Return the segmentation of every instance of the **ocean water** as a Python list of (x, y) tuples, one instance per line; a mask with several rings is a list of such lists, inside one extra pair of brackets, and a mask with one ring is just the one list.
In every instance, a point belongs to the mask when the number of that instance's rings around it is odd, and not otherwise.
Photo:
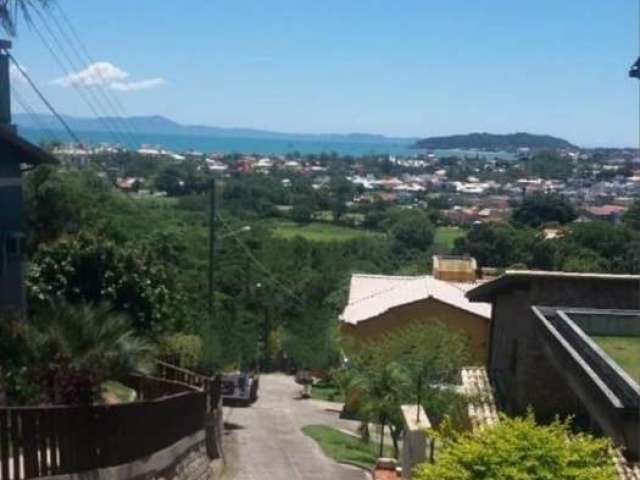
[[(129, 143), (127, 147), (136, 149), (143, 145), (158, 147), (177, 152), (196, 151), (205, 153), (282, 154), (297, 152), (304, 154), (336, 153), (342, 155), (360, 156), (370, 154), (385, 154), (401, 156), (409, 156), (426, 151), (413, 148), (413, 141), (371, 141), (357, 140), (353, 141), (343, 140), (270, 139), (246, 137), (215, 137), (138, 133), (136, 136), (137, 144)], [(55, 140), (67, 143), (72, 141), (66, 132), (19, 127), (19, 133), (34, 143)], [(492, 158), (496, 157), (508, 159), (513, 156), (506, 152), (483, 152), (456, 150), (434, 151), (438, 156), (478, 156)], [(103, 132), (80, 131), (75, 133), (84, 142), (89, 145), (104, 143), (115, 143), (113, 138), (109, 133)]]

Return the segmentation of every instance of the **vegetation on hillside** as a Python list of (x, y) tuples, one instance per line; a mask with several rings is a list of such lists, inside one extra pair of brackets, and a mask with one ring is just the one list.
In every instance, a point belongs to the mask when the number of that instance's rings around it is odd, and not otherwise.
[[(403, 424), (400, 414), (400, 405), (421, 403), (432, 420), (438, 422), (446, 415), (456, 416), (457, 396), (439, 387), (444, 384), (457, 384), (460, 368), (470, 360), (467, 338), (459, 332), (441, 324), (427, 325), (415, 324), (368, 341), (345, 339), (345, 354), (349, 360), (349, 368), (338, 371), (334, 376), (344, 393), (348, 407), (356, 413), (363, 422), (378, 424), (389, 429), (397, 457)], [(441, 402), (444, 395), (450, 397), (446, 403)]]
[(416, 143), (416, 147), (434, 150), (439, 149), (475, 149), (498, 150), (512, 150), (521, 148), (542, 149), (552, 149), (573, 148), (574, 146), (566, 140), (548, 135), (537, 135), (526, 133), (518, 133), (501, 135), (497, 134), (481, 133), (472, 133), (464, 135), (456, 135), (436, 137), (431, 137), (421, 140)]

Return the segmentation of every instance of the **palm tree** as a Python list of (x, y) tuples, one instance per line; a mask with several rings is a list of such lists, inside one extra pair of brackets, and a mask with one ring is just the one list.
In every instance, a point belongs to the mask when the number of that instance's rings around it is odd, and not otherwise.
[(56, 0), (0, 0), (0, 24), (7, 34), (12, 37), (16, 35), (16, 30), (18, 18), (21, 15), (27, 22), (31, 22), (31, 13), (37, 9), (42, 9), (47, 7)]
[(410, 380), (401, 365), (393, 362), (384, 364), (378, 364), (375, 368), (371, 368), (356, 375), (352, 385), (359, 394), (358, 398), (360, 405), (359, 411), (365, 421), (369, 421), (380, 425), (380, 437), (379, 457), (384, 456), (384, 435), (385, 427), (388, 427), (394, 448), (394, 456), (398, 456), (398, 443), (400, 432), (402, 428), (402, 420), (400, 414), (400, 406), (409, 399), (409, 390)]
[(153, 351), (148, 343), (135, 335), (126, 317), (113, 311), (105, 304), (97, 306), (83, 305), (58, 304), (53, 306), (43, 315), (38, 316), (28, 328), (27, 336), (37, 370), (36, 374), (45, 389), (46, 401), (54, 404), (69, 403), (93, 403), (99, 394), (100, 386), (104, 381), (121, 378), (125, 375), (133, 372), (148, 371)]

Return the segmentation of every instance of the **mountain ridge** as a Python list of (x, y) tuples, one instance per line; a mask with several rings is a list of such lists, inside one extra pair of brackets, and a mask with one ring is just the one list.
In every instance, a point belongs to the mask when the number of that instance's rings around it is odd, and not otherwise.
[[(236, 138), (247, 137), (261, 139), (304, 140), (321, 141), (338, 141), (343, 140), (351, 142), (404, 143), (408, 145), (415, 143), (419, 138), (413, 137), (392, 137), (378, 134), (360, 133), (356, 132), (343, 134), (331, 133), (322, 134), (306, 133), (295, 133), (237, 127), (221, 127), (201, 125), (185, 125), (160, 115), (121, 117), (107, 117), (93, 118), (62, 115), (62, 117), (72, 130), (80, 132), (107, 132), (111, 130), (104, 125), (118, 125), (120, 130), (122, 125), (126, 125), (127, 129), (135, 134), (159, 134), (204, 137), (217, 137)], [(61, 130), (61, 125), (54, 116), (46, 114), (36, 114), (16, 113), (13, 120), (16, 125), (23, 128)]]

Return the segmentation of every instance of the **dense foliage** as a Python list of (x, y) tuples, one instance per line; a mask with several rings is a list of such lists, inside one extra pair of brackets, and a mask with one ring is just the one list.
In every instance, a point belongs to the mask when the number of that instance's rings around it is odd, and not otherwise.
[(466, 337), (457, 331), (440, 324), (422, 325), (418, 323), (367, 341), (346, 339), (344, 346), (350, 367), (336, 373), (336, 377), (348, 400), (348, 407), (354, 410), (363, 421), (388, 426), (397, 453), (399, 436), (402, 430), (400, 405), (421, 403), (432, 418), (441, 418), (446, 414), (452, 414), (456, 399), (450, 398), (449, 405), (443, 406), (440, 385), (457, 383), (457, 376), (461, 367), (469, 362), (470, 356)]
[(100, 399), (102, 383), (108, 380), (120, 379), (123, 375), (136, 371), (144, 371), (150, 366), (149, 361), (153, 352), (148, 342), (135, 334), (127, 318), (121, 314), (115, 312), (107, 305), (72, 305), (61, 303), (50, 305), (42, 314), (32, 316), (28, 324), (11, 322), (7, 318), (2, 318), (3, 339), (14, 347), (0, 353), (0, 360), (5, 368), (1, 373), (0, 380), (6, 387), (9, 403), (90, 404)]
[(84, 303), (99, 304), (105, 302), (111, 303), (116, 310), (127, 313), (132, 319), (135, 327), (140, 333), (149, 332), (167, 322), (170, 314), (171, 281), (165, 268), (148, 250), (132, 247), (119, 246), (109, 240), (94, 236), (82, 235), (74, 238), (64, 238), (52, 243), (43, 245), (32, 258), (27, 283), (30, 304), (36, 309), (47, 306), (50, 301), (62, 300), (74, 303)]
[(521, 148), (542, 149), (556, 149), (571, 148), (574, 146), (566, 140), (547, 135), (537, 135), (525, 133), (518, 133), (501, 135), (497, 134), (481, 133), (473, 133), (464, 135), (455, 135), (439, 137), (433, 137), (418, 141), (417, 147), (435, 150), (438, 149), (478, 149), (501, 150), (513, 150)]
[(522, 203), (514, 210), (512, 217), (513, 222), (519, 225), (527, 226), (536, 228), (549, 223), (557, 223), (563, 225), (573, 221), (577, 216), (574, 209), (571, 204), (563, 200), (560, 196), (552, 194), (547, 195), (541, 194), (535, 194), (526, 197)]
[(568, 423), (557, 421), (547, 426), (537, 426), (534, 419), (531, 415), (525, 418), (505, 419), (495, 427), (488, 427), (472, 433), (462, 434), (446, 440), (440, 449), (434, 464), (425, 464), (418, 467), (414, 478), (421, 480), (584, 480), (614, 480), (618, 478), (611, 456), (609, 441), (582, 434), (573, 434)]

